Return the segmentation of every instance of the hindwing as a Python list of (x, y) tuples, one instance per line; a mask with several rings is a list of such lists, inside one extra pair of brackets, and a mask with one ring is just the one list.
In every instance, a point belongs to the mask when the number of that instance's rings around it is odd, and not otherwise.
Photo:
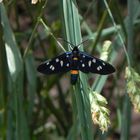
[(92, 56), (84, 52), (79, 51), (80, 60), (79, 61), (79, 70), (85, 73), (90, 73), (88, 72), (104, 75), (110, 74), (114, 72), (115, 72), (115, 71), (114, 67), (110, 64), (102, 60)]

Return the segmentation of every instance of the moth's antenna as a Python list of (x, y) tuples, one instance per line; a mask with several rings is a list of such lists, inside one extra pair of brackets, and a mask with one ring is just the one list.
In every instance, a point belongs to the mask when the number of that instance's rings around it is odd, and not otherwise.
[(62, 45), (59, 41), (55, 39), (59, 47), (65, 52), (66, 52), (66, 51)]
[[(72, 49), (71, 44), (69, 44), (70, 49), (72, 50), (73, 48)], [(73, 46), (74, 46), (74, 45), (73, 44)]]
[[(83, 41), (77, 45), (74, 45), (70, 42), (61, 38), (58, 38), (69, 44), (70, 46), (71, 51), (73, 48), (74, 47), (76, 46), (79, 48), (82, 47), (80, 45), (90, 40), (88, 39), (87, 39)], [(73, 47), (72, 47), (72, 46), (73, 46)]]
[(71, 46), (75, 47), (74, 46), (76, 45), (74, 45), (70, 42), (66, 40), (59, 38), (60, 39), (64, 41), (65, 42), (70, 45), (70, 47), (71, 51), (73, 48)]
[(83, 41), (79, 44), (77, 46), (78, 48), (82, 47), (80, 45), (90, 40), (88, 39), (87, 39)]

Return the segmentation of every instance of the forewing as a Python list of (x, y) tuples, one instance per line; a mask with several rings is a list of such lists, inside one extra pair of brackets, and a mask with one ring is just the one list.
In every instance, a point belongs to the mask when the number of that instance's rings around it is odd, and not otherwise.
[(62, 54), (57, 57), (54, 58), (50, 60), (48, 60), (39, 65), (37, 69), (38, 71), (44, 74), (49, 74), (62, 73), (66, 72), (70, 70), (70, 66), (71, 52), (67, 52), (63, 54)]
[(95, 57), (91, 56), (84, 52), (80, 52), (80, 59), (79, 66), (79, 70), (85, 73), (89, 73), (88, 72), (104, 75), (110, 74), (114, 72), (115, 72), (115, 68), (110, 64), (102, 60)]

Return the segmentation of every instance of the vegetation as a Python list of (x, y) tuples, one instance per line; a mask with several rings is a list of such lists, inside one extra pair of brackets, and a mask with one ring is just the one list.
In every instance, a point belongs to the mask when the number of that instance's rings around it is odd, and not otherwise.
[[(108, 139), (127, 140), (138, 139), (139, 133), (132, 127), (136, 124), (132, 123), (136, 114), (140, 112), (140, 77), (139, 73), (140, 69), (139, 61), (140, 41), (139, 37), (140, 23), (140, 0), (130, 0), (126, 1), (108, 0), (96, 1), (98, 0), (62, 0), (56, 1), (42, 0), (29, 2), (24, 0), (16, 1), (1, 0), (0, 3), (0, 140), (51, 140), (104, 140)], [(116, 68), (116, 72), (111, 75), (104, 76), (93, 74), (89, 74), (79, 73), (79, 80), (75, 86), (70, 85), (70, 74), (44, 75), (37, 72), (37, 66), (43, 61), (57, 56), (65, 51), (69, 51), (71, 46), (58, 38), (64, 38), (62, 40), (66, 40), (75, 45), (79, 44), (84, 40), (89, 39), (88, 44), (82, 43), (81, 49), (110, 63)]]

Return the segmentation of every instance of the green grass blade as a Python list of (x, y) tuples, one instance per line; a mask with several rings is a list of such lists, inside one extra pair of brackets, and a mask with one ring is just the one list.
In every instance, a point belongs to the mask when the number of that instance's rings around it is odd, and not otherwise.
[(123, 108), (121, 118), (121, 135), (120, 139), (123, 140), (129, 140), (130, 138), (130, 132), (131, 118), (131, 106), (129, 97), (126, 93), (123, 104)]
[[(128, 50), (128, 54), (130, 61), (131, 66), (133, 63), (133, 36), (134, 35), (133, 32), (134, 34), (133, 29), (134, 17), (136, 17), (134, 12), (134, 6), (137, 10), (136, 6), (137, 8), (136, 3), (138, 3), (130, 0), (128, 0), (128, 20), (127, 18), (128, 22), (126, 23), (127, 37), (127, 42)], [(131, 119), (131, 107), (130, 100), (128, 96), (128, 94), (126, 94), (125, 97), (123, 106), (123, 110), (121, 130), (122, 130), (121, 135), (121, 140), (128, 140), (130, 139), (130, 135)], [(127, 118), (124, 117), (127, 115)]]
[[(8, 125), (8, 128), (12, 128), (13, 123), (14, 123), (15, 127), (15, 131), (13, 130), (12, 132), (16, 133), (10, 135), (17, 135), (13, 138), (16, 140), (27, 140), (29, 139), (28, 130), (27, 124), (23, 107), (23, 65), (21, 55), (16, 43), (15, 38), (11, 29), (9, 23), (5, 9), (4, 5), (2, 4), (0, 4), (1, 23), (2, 24), (3, 32), (3, 39), (5, 43), (5, 46), (7, 59), (9, 74), (8, 80), (7, 82), (8, 84), (11, 83), (10, 89), (8, 89), (9, 91), (9, 96), (12, 98), (9, 98), (11, 104), (8, 104), (9, 110), (10, 112), (10, 109), (13, 109), (13, 112), (11, 118), (12, 123), (10, 122), (6, 125)], [(9, 137), (10, 139), (10, 136), (6, 136)], [(8, 132), (7, 134), (9, 134)]]
[[(77, 113), (73, 115), (76, 117), (78, 113), (78, 117), (80, 126), (80, 134), (82, 138), (82, 140), (93, 140), (93, 134), (91, 117), (90, 106), (88, 95), (88, 87), (85, 75), (80, 73), (80, 81), (74, 88), (74, 95), (76, 102)], [(66, 1), (68, 0), (62, 0), (60, 3), (63, 15), (64, 29), (65, 35), (66, 35), (65, 39), (74, 44), (78, 44), (82, 42), (82, 40), (80, 28), (79, 16), (76, 3), (74, 0)], [(71, 139), (73, 139), (72, 136)], [(76, 123), (75, 121), (74, 123)]]
[[(7, 111), (6, 113), (6, 101), (5, 96), (7, 93), (7, 85), (5, 84), (7, 79), (7, 63), (5, 63), (6, 59), (6, 51), (4, 45), (3, 39), (1, 35), (0, 36), (0, 139), (5, 139), (6, 135), (6, 123), (5, 119)], [(0, 25), (0, 34), (3, 34), (1, 22)], [(0, 22), (1, 20), (1, 15), (0, 17)]]
[(36, 71), (35, 62), (32, 52), (28, 52), (27, 56), (26, 54), (25, 62), (25, 66), (28, 84), (27, 88), (28, 90), (28, 112), (27, 110), (28, 117), (28, 121), (31, 121), (33, 116), (32, 116), (34, 104), (35, 99), (36, 87), (36, 80), (37, 82), (36, 75), (37, 75)]

